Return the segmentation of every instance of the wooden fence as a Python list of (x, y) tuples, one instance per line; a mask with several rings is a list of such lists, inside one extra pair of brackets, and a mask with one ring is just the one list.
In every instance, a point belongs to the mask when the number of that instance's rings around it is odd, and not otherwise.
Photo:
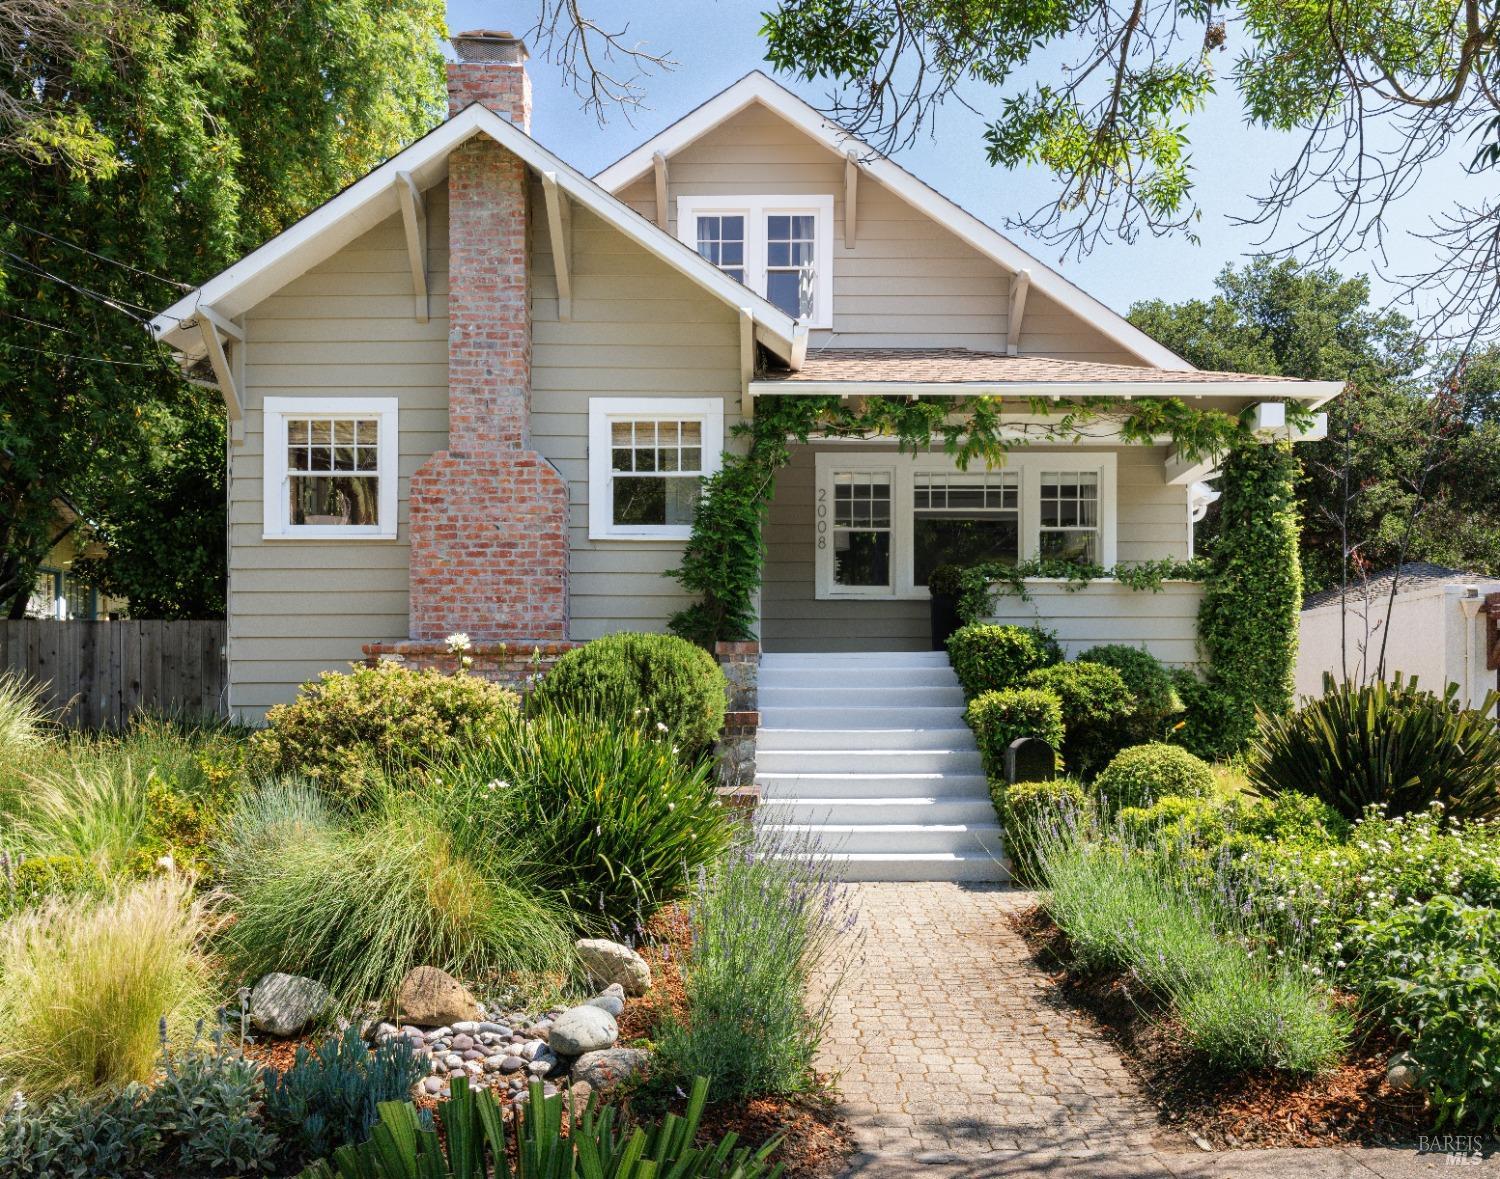
[(46, 699), (67, 724), (85, 728), (109, 728), (122, 726), (137, 709), (147, 709), (196, 716), (225, 714), (226, 665), (224, 656), (226, 629), (224, 621), (69, 621), (25, 620), (0, 622), (0, 668), (19, 672), (44, 686)]

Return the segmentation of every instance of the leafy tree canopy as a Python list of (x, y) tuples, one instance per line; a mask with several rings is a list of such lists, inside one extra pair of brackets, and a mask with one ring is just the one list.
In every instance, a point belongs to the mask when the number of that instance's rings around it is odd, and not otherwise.
[[(1402, 559), (1431, 561), (1467, 570), (1500, 573), (1500, 406), (1500, 349), (1485, 350), (1464, 362), (1456, 385), (1462, 420), (1441, 424), (1442, 400), (1433, 398), (1429, 373), (1455, 367), (1446, 357), (1432, 357), (1405, 316), (1371, 308), (1367, 280), (1345, 277), (1328, 268), (1305, 270), (1292, 261), (1259, 260), (1220, 272), (1215, 296), (1173, 304), (1158, 300), (1135, 304), (1130, 321), (1199, 367), (1351, 382), (1348, 392), (1330, 405), (1329, 440), (1299, 447), (1304, 469), (1299, 489), (1303, 502), (1302, 562), (1309, 591), (1338, 586), (1350, 551), (1349, 573), (1382, 569)], [(1200, 527), (1199, 542), (1211, 550), (1218, 523), (1213, 515)], [(1427, 461), (1437, 463), (1427, 486), (1419, 490), (1416, 478)], [(1429, 443), (1436, 429), (1445, 429), (1442, 446), (1433, 452)], [(1417, 518), (1403, 559), (1409, 520)]]
[(108, 546), (109, 556), (92, 573), (143, 610), (165, 616), (201, 616), (222, 609), (224, 532), (223, 431), (216, 393), (187, 383), (144, 332), (144, 321), (179, 291), (212, 275), (428, 129), (443, 113), (442, 59), (436, 39), (446, 28), (440, 0), (152, 0), (18, 0), (19, 8), (45, 10), (47, 35), (6, 44), (0, 62), (0, 389), (0, 612), (19, 613), (49, 544), (55, 497), (68, 499)]

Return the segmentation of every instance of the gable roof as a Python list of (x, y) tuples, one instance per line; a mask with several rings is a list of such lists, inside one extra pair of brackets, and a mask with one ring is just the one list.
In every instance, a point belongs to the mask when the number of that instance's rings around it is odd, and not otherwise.
[(812, 106), (759, 70), (752, 72), (598, 173), (593, 179), (605, 189), (615, 194), (651, 169), (654, 154), (673, 155), (749, 105), (759, 102), (841, 157), (854, 150), (858, 166), (909, 205), (927, 215), (1012, 274), (1030, 269), (1032, 287), (1092, 324), (1107, 337), (1149, 365), (1183, 372), (1194, 367), (990, 226), (858, 138), (828, 120)]
[(448, 154), (475, 135), (487, 135), (540, 174), (551, 174), (562, 192), (731, 307), (748, 309), (755, 323), (756, 338), (788, 363), (800, 364), (807, 331), (779, 308), (728, 276), (689, 247), (650, 222), (505, 119), (476, 102), (464, 109), (252, 252), (172, 304), (151, 321), (152, 334), (188, 358), (202, 357), (205, 347), (195, 319), (200, 306), (229, 321), (248, 310), (398, 210), (397, 178), (407, 172), (421, 191), (446, 176)]
[[(1483, 573), (1467, 572), (1428, 562), (1408, 562), (1399, 566), (1398, 594), (1436, 586), (1477, 584), (1483, 586), (1500, 583), (1500, 579)], [(1392, 582), (1397, 573), (1397, 567), (1391, 567), (1370, 575), (1366, 581), (1351, 583), (1346, 593), (1350, 609), (1357, 609), (1366, 602), (1383, 608), (1390, 594)], [(1302, 605), (1304, 611), (1338, 603), (1345, 594), (1338, 587), (1305, 596)]]
[(962, 386), (961, 392), (1025, 393), (1039, 386), (1058, 394), (1114, 393), (1128, 395), (1209, 395), (1290, 397), (1315, 408), (1341, 393), (1343, 382), (1305, 381), (1293, 377), (1199, 370), (1176, 370), (961, 349), (872, 348), (866, 349), (822, 348), (810, 351), (800, 371), (771, 370), (756, 379), (753, 386), (760, 391), (816, 393), (857, 391), (866, 394), (928, 393), (944, 386)]

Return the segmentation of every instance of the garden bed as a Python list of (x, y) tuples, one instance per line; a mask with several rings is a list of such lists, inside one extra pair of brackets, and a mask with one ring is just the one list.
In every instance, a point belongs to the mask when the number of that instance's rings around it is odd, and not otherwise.
[(1123, 972), (1083, 973), (1076, 968), (1066, 936), (1038, 906), (1009, 918), (1032, 950), (1034, 960), (1052, 979), (1060, 1000), (1090, 1019), (1120, 1052), (1129, 1070), (1166, 1124), (1208, 1144), (1212, 1149), (1405, 1145), (1430, 1132), (1434, 1115), (1420, 1092), (1392, 1090), (1385, 1082), (1388, 1060), (1400, 1047), (1387, 1032), (1377, 1030), (1359, 1038), (1343, 1063), (1329, 1073), (1306, 1077), (1269, 1070), (1230, 1075), (1206, 1065), (1188, 1046), (1167, 1011)]

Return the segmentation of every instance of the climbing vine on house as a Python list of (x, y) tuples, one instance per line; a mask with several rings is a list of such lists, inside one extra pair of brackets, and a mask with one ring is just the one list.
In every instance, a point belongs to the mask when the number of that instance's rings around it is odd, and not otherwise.
[(1256, 712), (1279, 713), (1291, 707), (1303, 585), (1299, 556), (1299, 515), (1294, 485), (1300, 468), (1290, 443), (1285, 441), (1262, 445), (1242, 443), (1231, 448), (1223, 465), (1222, 530), (1199, 616), (1199, 638), (1211, 667), (1207, 690), (1218, 695), (1224, 753), (1240, 748), (1254, 731)]
[[(747, 440), (744, 452), (726, 451), (720, 471), (707, 479), (680, 565), (669, 573), (700, 600), (671, 618), (672, 632), (703, 645), (751, 638), (764, 553), (763, 526), (778, 472), (791, 460), (791, 445), (819, 437), (895, 440), (904, 453), (940, 447), (964, 470), (977, 461), (993, 467), (1003, 466), (1010, 450), (1034, 443), (1085, 442), (1108, 433), (1111, 440), (1148, 444), (1165, 436), (1188, 458), (1224, 452), (1252, 437), (1245, 422), (1219, 411), (1194, 409), (1174, 397), (1121, 403), (1115, 398), (1091, 398), (1055, 404), (1044, 397), (1005, 403), (995, 397), (913, 399), (794, 395), (759, 398), (753, 418), (734, 427), (734, 434)], [(1153, 563), (1136, 574), (1129, 567), (1116, 567), (1112, 575), (1142, 581), (1142, 588), (1172, 572)], [(1288, 422), (1303, 425), (1307, 412), (1289, 403)]]

